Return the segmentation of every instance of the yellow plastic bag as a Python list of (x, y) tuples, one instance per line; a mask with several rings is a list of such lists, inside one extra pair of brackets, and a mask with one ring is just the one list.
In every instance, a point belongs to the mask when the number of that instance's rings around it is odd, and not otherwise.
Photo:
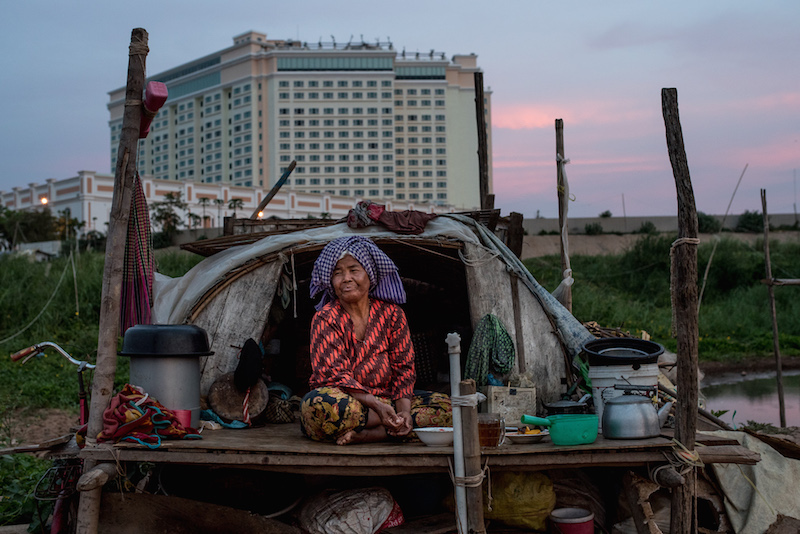
[(541, 531), (546, 530), (546, 520), (555, 506), (556, 497), (552, 482), (545, 474), (538, 472), (519, 472), (506, 471), (491, 473), (491, 512), (488, 508), (488, 499), (487, 486), (484, 484), (484, 513), (485, 519), (499, 522), (511, 527), (531, 529)]

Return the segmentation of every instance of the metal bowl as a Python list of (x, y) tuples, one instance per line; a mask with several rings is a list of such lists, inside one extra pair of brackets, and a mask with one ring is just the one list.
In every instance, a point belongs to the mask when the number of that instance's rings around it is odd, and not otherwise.
[(529, 444), (538, 443), (544, 440), (544, 438), (549, 436), (549, 431), (544, 430), (537, 434), (527, 434), (515, 432), (505, 434), (506, 438), (510, 440), (513, 444)]
[(135, 325), (125, 332), (122, 349), (118, 354), (122, 356), (203, 356), (214, 354), (210, 350), (206, 330), (194, 325)]

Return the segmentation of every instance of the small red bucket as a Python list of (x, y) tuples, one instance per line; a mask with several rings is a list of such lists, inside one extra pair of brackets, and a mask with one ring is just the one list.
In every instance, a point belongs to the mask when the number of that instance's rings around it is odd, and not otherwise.
[(549, 516), (551, 523), (551, 532), (554, 534), (594, 534), (594, 515), (590, 511), (579, 508), (559, 508), (553, 510)]

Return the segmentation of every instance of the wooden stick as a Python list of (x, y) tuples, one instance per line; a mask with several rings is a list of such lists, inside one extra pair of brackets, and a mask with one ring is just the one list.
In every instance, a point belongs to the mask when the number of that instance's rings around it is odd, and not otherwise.
[[(568, 221), (564, 209), (564, 205), (569, 199), (565, 199), (565, 189), (563, 171), (563, 164), (558, 160), (565, 161), (563, 131), (563, 119), (556, 119), (555, 124), (556, 133), (557, 173), (557, 190), (559, 221), (561, 264), (562, 277), (564, 272), (567, 268), (567, 255), (568, 243), (566, 243), (568, 231)], [(562, 303), (568, 311), (572, 312), (572, 297), (571, 286), (567, 286), (563, 294), (563, 299)]]
[(479, 171), (479, 189), (480, 205), (481, 209), (491, 209), (494, 207), (488, 205), (489, 186), (488, 171), (488, 152), (485, 116), (484, 94), (483, 87), (483, 72), (474, 72), (475, 99), (477, 127), (478, 147), (477, 151), (478, 155)]
[[(103, 429), (103, 413), (108, 405), (113, 392), (113, 382), (116, 369), (116, 350), (119, 331), (121, 291), (126, 237), (132, 197), (132, 188), (137, 167), (139, 131), (146, 68), (145, 62), (148, 51), (148, 32), (140, 27), (132, 30), (127, 78), (126, 98), (118, 154), (107, 241), (101, 300), (97, 358), (92, 389), (91, 407), (85, 448), (97, 448), (96, 437)], [(77, 533), (96, 534), (98, 525), (101, 488), (81, 493), (78, 515)], [(85, 461), (84, 470), (89, 471), (95, 466), (93, 461)]]
[[(698, 399), (697, 377), (698, 373), (698, 327), (697, 248), (698, 222), (692, 185), (683, 140), (678, 110), (677, 89), (665, 87), (662, 91), (662, 108), (666, 131), (667, 145), (677, 191), (679, 232), (678, 239), (673, 245), (672, 266), (675, 284), (672, 288), (673, 304), (676, 318), (678, 369), (678, 405), (676, 409), (676, 438), (690, 451), (695, 448), (696, 414)], [(692, 471), (686, 475), (686, 484), (674, 489), (672, 495), (671, 518), (672, 532), (677, 533), (697, 532), (695, 498), (696, 473)]]
[(285, 184), (289, 176), (296, 166), (296, 162), (294, 159), (289, 165), (286, 170), (275, 185), (272, 188), (264, 199), (260, 203), (251, 215), (250, 219), (253, 220), (257, 219), (258, 213), (262, 211), (277, 193), (280, 188)]
[[(464, 445), (464, 455), (465, 477), (477, 476), (481, 471), (481, 458), (476, 407), (462, 407), (461, 411), (462, 423), (462, 433)], [(468, 531), (478, 534), (486, 532), (484, 524), (484, 513), (482, 484), (478, 487), (466, 487), (467, 509), (467, 519)], [(468, 379), (460, 382), (459, 387), (461, 396), (473, 395), (476, 391), (476, 385), (474, 380)]]
[[(775, 297), (773, 284), (767, 284), (770, 306), (770, 310), (772, 322), (773, 338), (773, 346), (776, 363), (776, 375), (779, 405), (780, 424), (782, 428), (786, 428), (785, 402), (782, 375), (782, 366), (779, 342), (779, 338)], [(767, 210), (766, 192), (765, 189), (760, 189), (763, 216), (764, 236), (764, 248), (766, 276), (768, 280), (772, 280), (771, 262), (769, 246), (769, 224)]]

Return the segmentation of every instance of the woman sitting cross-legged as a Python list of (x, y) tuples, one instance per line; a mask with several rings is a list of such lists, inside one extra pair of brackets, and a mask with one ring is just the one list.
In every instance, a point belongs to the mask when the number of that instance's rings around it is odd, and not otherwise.
[(414, 427), (435, 426), (452, 426), (452, 414), (449, 397), (439, 393), (413, 391), (416, 378), (413, 347), (405, 314), (398, 304), (405, 303), (406, 295), (395, 264), (369, 239), (359, 236), (348, 236), (333, 240), (326, 245), (314, 265), (311, 281), (311, 297), (322, 294), (311, 328), (311, 391), (304, 397), (301, 408), (301, 427), (305, 436), (318, 441), (334, 441), (341, 445), (385, 440), (389, 437), (401, 438), (409, 435)]

